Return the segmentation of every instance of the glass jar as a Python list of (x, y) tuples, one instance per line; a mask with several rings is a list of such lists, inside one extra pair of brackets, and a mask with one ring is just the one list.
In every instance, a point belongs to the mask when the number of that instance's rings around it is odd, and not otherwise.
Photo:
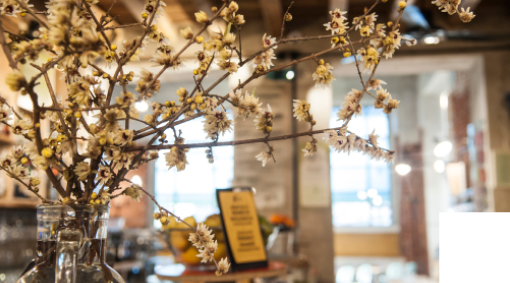
[(22, 283), (29, 282), (34, 283), (38, 282), (73, 283), (89, 283), (124, 282), (121, 276), (106, 263), (106, 253), (107, 225), (109, 213), (109, 207), (105, 205), (96, 205), (75, 204), (71, 206), (51, 205), (38, 205), (38, 237), (37, 258), (35, 266), (22, 275), (17, 282)]
[(36, 259), (31, 264), (32, 267), (28, 270), (16, 281), (20, 283), (31, 282), (55, 282), (55, 255), (56, 241), (55, 232), (59, 224), (62, 212), (62, 206), (60, 205), (43, 204), (37, 207), (37, 236)]

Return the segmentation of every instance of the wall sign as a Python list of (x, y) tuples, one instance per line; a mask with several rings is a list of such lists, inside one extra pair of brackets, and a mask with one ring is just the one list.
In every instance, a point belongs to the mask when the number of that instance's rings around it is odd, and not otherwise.
[(223, 222), (223, 227), (228, 247), (232, 270), (240, 270), (263, 267), (267, 267), (268, 262), (257, 213), (255, 205), (253, 192), (250, 188), (246, 189), (239, 189), (225, 189), (217, 190), (217, 197), (221, 215)]
[[(317, 147), (317, 152), (312, 156), (304, 157), (301, 153), (299, 156), (299, 195), (300, 205), (303, 207), (324, 207), (326, 208), (331, 206), (330, 172), (329, 155), (329, 149), (327, 145), (323, 144), (319, 144)], [(301, 149), (306, 145), (303, 143), (300, 147)]]

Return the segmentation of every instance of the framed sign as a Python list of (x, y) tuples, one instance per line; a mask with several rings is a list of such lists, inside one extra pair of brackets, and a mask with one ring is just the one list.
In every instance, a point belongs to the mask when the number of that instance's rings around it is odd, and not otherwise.
[(233, 189), (220, 189), (216, 190), (217, 198), (223, 223), (223, 227), (226, 241), (231, 262), (232, 270), (236, 271), (254, 268), (267, 267), (268, 263), (267, 256), (262, 236), (258, 216), (255, 205), (253, 192), (251, 188), (235, 188)]

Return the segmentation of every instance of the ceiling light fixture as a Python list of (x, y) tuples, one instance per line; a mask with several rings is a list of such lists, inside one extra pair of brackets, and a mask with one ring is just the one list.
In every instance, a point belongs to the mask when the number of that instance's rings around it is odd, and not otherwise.
[(142, 180), (140, 176), (139, 175), (135, 175), (131, 178), (131, 182), (134, 184), (139, 185), (137, 186), (142, 186)]
[(286, 76), (287, 80), (292, 80), (295, 76), (295, 75), (294, 71), (290, 70), (288, 72), (287, 70)]
[(143, 112), (147, 111), (149, 107), (147, 102), (145, 101), (135, 102), (135, 107), (139, 112)]
[(448, 94), (446, 93), (442, 93), (440, 96), (440, 108), (443, 109), (447, 109), (448, 107), (449, 101)]
[(404, 176), (411, 172), (412, 169), (410, 165), (404, 163), (400, 163), (395, 166), (395, 170), (399, 175)]
[(448, 155), (452, 150), (452, 143), (449, 141), (442, 141), (435, 146), (434, 151), (434, 155), (437, 157), (444, 157)]
[(443, 173), (445, 170), (445, 164), (443, 160), (436, 160), (434, 163), (434, 170), (438, 173)]
[(430, 45), (434, 44), (438, 44), (440, 41), (439, 37), (435, 36), (429, 36), (431, 35), (424, 37), (424, 43)]

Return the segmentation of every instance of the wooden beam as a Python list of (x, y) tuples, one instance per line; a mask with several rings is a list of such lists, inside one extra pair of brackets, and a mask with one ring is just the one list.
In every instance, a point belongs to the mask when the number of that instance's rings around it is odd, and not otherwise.
[[(166, 0), (165, 2), (167, 6), (166, 7), (165, 9), (167, 13), (171, 18), (174, 23), (189, 23), (194, 21), (194, 15), (193, 15), (189, 13), (188, 12), (183, 5), (183, 3), (178, 0)], [(191, 2), (193, 1), (188, 1)]]
[(342, 11), (348, 11), (349, 4), (349, 0), (330, 0), (329, 3), (329, 11), (333, 11), (337, 8), (341, 10)]
[[(106, 0), (102, 0), (97, 3), (96, 7), (105, 12), (109, 10), (111, 6), (110, 16), (117, 22), (122, 25), (136, 23), (141, 21), (141, 9), (138, 13), (134, 14), (128, 10), (127, 5), (128, 5), (127, 1)], [(137, 0), (133, 0), (129, 2), (137, 2)]]
[(470, 11), (472, 11), (477, 7), (480, 2), (480, 0), (463, 0), (460, 5), (462, 7), (466, 9), (468, 7), (470, 7)]
[(203, 11), (210, 15), (212, 6), (209, 2), (208, 0), (175, 0), (180, 6), (181, 8), (186, 14), (191, 22), (196, 22), (194, 14), (195, 13), (199, 11)]
[(279, 37), (281, 30), (283, 17), (283, 13), (281, 0), (259, 0), (259, 4), (265, 27), (267, 31), (270, 35), (275, 37)]
[[(168, 13), (164, 9), (162, 16), (158, 18), (156, 23), (159, 30), (163, 32), (170, 40), (175, 40), (177, 35), (176, 30)], [(126, 8), (137, 20), (136, 22), (141, 22), (142, 20), (141, 13), (144, 9), (147, 1), (143, 0), (131, 0), (129, 1), (124, 1)]]
[[(103, 14), (109, 10), (113, 3), (115, 3), (111, 10), (110, 15), (118, 24), (123, 25), (128, 24), (139, 23), (143, 21), (141, 14), (144, 9), (145, 5), (148, 2), (144, 0), (131, 0), (127, 1), (111, 0), (101, 0), (96, 6), (101, 10)], [(158, 27), (168, 38), (174, 38), (176, 34), (169, 16), (164, 12), (162, 17), (158, 17), (157, 22)]]
[[(181, 10), (186, 14), (188, 18), (191, 23), (196, 23), (196, 21), (194, 13), (199, 12), (197, 11), (202, 11), (206, 12), (210, 17), (212, 14), (211, 10), (212, 6), (209, 0), (174, 0), (178, 6), (179, 5)], [(226, 27), (225, 21), (218, 19), (212, 23), (208, 28), (208, 30), (217, 32), (220, 30), (224, 31)]]

